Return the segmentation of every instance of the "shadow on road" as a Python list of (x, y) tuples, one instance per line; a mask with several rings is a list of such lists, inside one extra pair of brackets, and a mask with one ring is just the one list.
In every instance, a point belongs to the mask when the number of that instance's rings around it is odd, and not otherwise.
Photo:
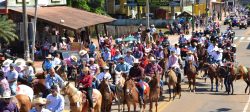
[(216, 111), (208, 111), (211, 112), (227, 112), (233, 110), (229, 108), (218, 108), (220, 109), (216, 109)]

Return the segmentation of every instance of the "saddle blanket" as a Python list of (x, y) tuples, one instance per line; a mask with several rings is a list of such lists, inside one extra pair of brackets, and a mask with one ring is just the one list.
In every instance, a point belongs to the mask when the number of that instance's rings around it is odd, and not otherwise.
[(136, 87), (139, 87), (143, 89), (144, 93), (145, 94), (149, 92), (149, 87), (148, 83), (147, 83), (143, 81), (139, 81), (136, 85), (138, 86)]
[(32, 88), (26, 85), (18, 85), (17, 87), (16, 94), (17, 92), (17, 96), (18, 94), (27, 95), (30, 99), (32, 101), (34, 96), (33, 92), (34, 94), (34, 92)]

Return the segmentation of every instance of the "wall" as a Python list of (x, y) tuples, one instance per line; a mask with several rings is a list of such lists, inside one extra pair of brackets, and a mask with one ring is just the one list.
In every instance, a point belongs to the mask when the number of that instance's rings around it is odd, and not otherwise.
[[(119, 19), (111, 23), (111, 25), (124, 26), (136, 25), (140, 25), (141, 24), (146, 25), (147, 22), (146, 19)], [(156, 19), (152, 20), (151, 18), (150, 23), (150, 24), (154, 24), (156, 27), (164, 27), (168, 24), (166, 23), (172, 23), (173, 20), (169, 19), (170, 20), (162, 19)]]
[[(66, 0), (38, 0), (38, 5), (40, 6), (44, 6), (49, 5), (47, 6), (62, 5), (66, 5)], [(21, 7), (22, 5), (22, 0), (8, 0), (8, 2), (7, 6), (10, 7)], [(27, 4), (25, 4), (29, 7), (33, 7), (35, 4), (35, 0), (26, 0)]]

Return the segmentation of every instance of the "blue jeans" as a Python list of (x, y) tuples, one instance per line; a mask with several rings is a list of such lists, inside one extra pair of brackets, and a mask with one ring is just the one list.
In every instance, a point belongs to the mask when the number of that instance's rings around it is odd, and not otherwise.
[(17, 84), (12, 84), (14, 85), (10, 85), (11, 95), (16, 95)]

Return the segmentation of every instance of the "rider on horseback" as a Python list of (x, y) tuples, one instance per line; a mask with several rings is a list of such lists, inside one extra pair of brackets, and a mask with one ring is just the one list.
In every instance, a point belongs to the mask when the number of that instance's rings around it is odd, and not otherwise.
[(124, 58), (122, 57), (121, 56), (119, 62), (120, 62), (116, 67), (115, 69), (116, 71), (121, 73), (126, 80), (128, 74), (131, 67), (130, 65), (125, 62), (124, 63)]
[(214, 52), (212, 56), (212, 60), (213, 59), (212, 63), (217, 63), (219, 67), (220, 66), (222, 65), (222, 61), (223, 53), (222, 55), (223, 50), (220, 48), (216, 48), (215, 47)]
[(185, 68), (187, 68), (188, 62), (191, 61), (192, 63), (196, 68), (197, 70), (197, 66), (198, 67), (194, 57), (193, 54), (193, 52), (189, 50), (187, 53), (187, 55), (185, 59)]
[[(141, 83), (142, 83), (143, 75), (144, 71), (142, 67), (139, 66), (140, 61), (139, 63), (138, 59), (137, 58), (134, 62), (134, 66), (130, 69), (129, 74), (129, 79), (134, 79), (136, 82)], [(144, 104), (144, 98), (143, 100), (144, 96), (144, 89), (146, 89), (142, 86), (143, 87), (139, 86), (142, 84), (136, 84), (137, 86), (138, 92), (139, 90), (139, 95), (140, 103), (143, 104)]]
[(179, 60), (178, 56), (175, 55), (175, 51), (173, 50), (171, 50), (171, 56), (170, 54), (168, 61), (169, 59), (168, 63), (168, 67), (169, 69), (173, 69), (175, 71), (178, 78), (178, 81), (181, 82), (181, 74), (180, 65), (178, 60)]

